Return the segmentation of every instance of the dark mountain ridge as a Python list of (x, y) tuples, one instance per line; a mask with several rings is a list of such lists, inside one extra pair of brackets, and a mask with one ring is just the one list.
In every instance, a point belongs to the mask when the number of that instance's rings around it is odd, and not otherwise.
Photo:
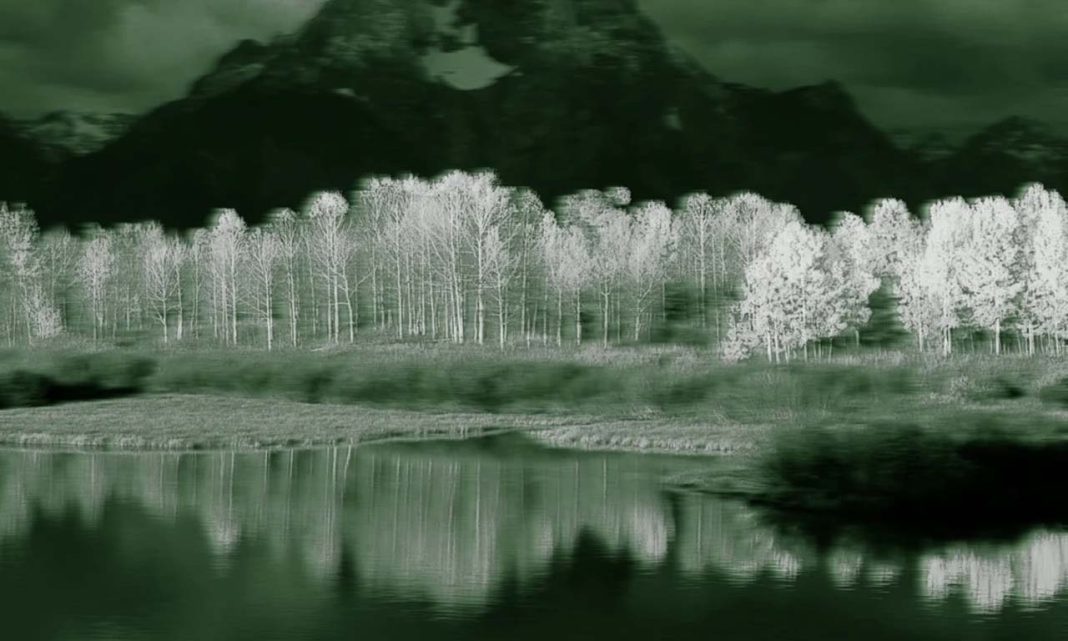
[[(955, 152), (933, 160), (901, 149), (862, 116), (848, 92), (833, 82), (778, 93), (721, 81), (667, 43), (632, 0), (331, 0), (300, 30), (267, 43), (244, 41), (220, 58), (214, 69), (193, 83), (188, 95), (143, 115), (122, 134), (96, 151), (37, 166), (29, 150), (24, 182), (0, 192), (31, 201), (45, 223), (113, 222), (154, 218), (171, 227), (199, 226), (215, 207), (234, 207), (253, 223), (275, 206), (297, 206), (314, 189), (350, 190), (366, 175), (407, 173), (432, 176), (446, 169), (494, 168), (506, 184), (531, 186), (548, 202), (578, 189), (627, 185), (635, 198), (671, 201), (696, 189), (722, 195), (745, 189), (798, 205), (809, 220), (820, 223), (836, 210), (858, 210), (874, 198), (895, 195), (915, 205), (930, 197), (956, 193), (1015, 191), (1023, 181), (1042, 180), (1055, 189), (1065, 187), (1065, 144), (1037, 128), (1002, 123), (972, 138)], [(25, 137), (6, 138), (0, 122), (0, 146), (27, 144)], [(460, 77), (451, 69), (484, 69), (484, 77)]]

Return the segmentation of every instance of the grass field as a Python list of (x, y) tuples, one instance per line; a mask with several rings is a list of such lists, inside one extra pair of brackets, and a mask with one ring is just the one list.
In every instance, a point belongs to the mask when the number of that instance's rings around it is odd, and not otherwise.
[(966, 356), (947, 360), (896, 353), (854, 355), (823, 363), (723, 365), (699, 350), (665, 349), (500, 352), (467, 347), (383, 346), (318, 352), (191, 351), (27, 352), (0, 352), (0, 418), (0, 444), (60, 447), (196, 448), (306, 447), (389, 438), (464, 437), (499, 430), (521, 430), (548, 444), (565, 447), (738, 455), (706, 476), (675, 480), (682, 486), (738, 494), (789, 509), (850, 513), (862, 518), (894, 513), (904, 518), (1009, 513), (1018, 508), (1036, 518), (1061, 518), (1055, 504), (1020, 499), (1047, 495), (1068, 462), (1068, 363), (1049, 358)]
[(541, 429), (573, 424), (561, 418), (543, 417), (504, 418), (475, 413), (454, 413), (440, 414), (328, 404), (311, 404), (289, 401), (205, 395), (154, 394), (135, 397), (13, 409), (0, 412), (0, 445), (24, 447), (139, 449), (207, 449), (302, 448), (351, 444), (373, 440), (404, 438), (464, 438), (506, 429)]
[(33, 407), (96, 399), (165, 394), (220, 396), (443, 413), (537, 416), (595, 417), (596, 428), (559, 435), (560, 443), (640, 447), (654, 443), (663, 448), (676, 438), (682, 450), (706, 429), (736, 431), (750, 428), (828, 425), (961, 410), (985, 412), (1007, 409), (1032, 415), (1058, 416), (1068, 404), (1068, 362), (1047, 358), (969, 356), (947, 360), (894, 353), (849, 356), (830, 363), (798, 363), (782, 366), (754, 363), (723, 365), (706, 351), (678, 349), (500, 351), (461, 346), (384, 346), (316, 352), (204, 351), (0, 351), (0, 408)]

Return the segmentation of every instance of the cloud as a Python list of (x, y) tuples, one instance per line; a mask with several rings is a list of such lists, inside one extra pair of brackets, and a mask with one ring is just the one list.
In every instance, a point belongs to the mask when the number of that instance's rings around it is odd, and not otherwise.
[(25, 117), (53, 109), (140, 111), (182, 95), (192, 81), (205, 71), (218, 57), (242, 38), (264, 39), (295, 28), (315, 12), (324, 0), (90, 0), (0, 0), (0, 111)]

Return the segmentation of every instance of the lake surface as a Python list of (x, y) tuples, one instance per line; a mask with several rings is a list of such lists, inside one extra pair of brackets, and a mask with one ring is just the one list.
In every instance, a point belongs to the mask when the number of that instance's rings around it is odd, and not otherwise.
[(664, 476), (715, 463), (703, 459), (557, 451), (509, 437), (450, 443), (387, 443), (329, 450), (257, 453), (79, 453), (0, 451), (0, 639), (22, 640), (215, 639), (686, 639), (1068, 639), (1068, 533), (1043, 529), (1001, 541), (881, 542), (862, 535), (814, 536), (776, 522), (738, 502), (666, 489)]

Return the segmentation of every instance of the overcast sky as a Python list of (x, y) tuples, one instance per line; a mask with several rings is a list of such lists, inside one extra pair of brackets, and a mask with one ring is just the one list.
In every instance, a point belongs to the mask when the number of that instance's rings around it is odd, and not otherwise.
[[(639, 0), (642, 6), (670, 38), (723, 79), (779, 89), (837, 78), (854, 94), (868, 117), (884, 127), (974, 126), (1013, 114), (1029, 115), (1064, 128), (1068, 123), (1068, 13), (1062, 0)], [(241, 38), (261, 38), (294, 28), (314, 12), (324, 0), (0, 0), (0, 111), (23, 118), (56, 109), (139, 112), (178, 96), (223, 53)]]

